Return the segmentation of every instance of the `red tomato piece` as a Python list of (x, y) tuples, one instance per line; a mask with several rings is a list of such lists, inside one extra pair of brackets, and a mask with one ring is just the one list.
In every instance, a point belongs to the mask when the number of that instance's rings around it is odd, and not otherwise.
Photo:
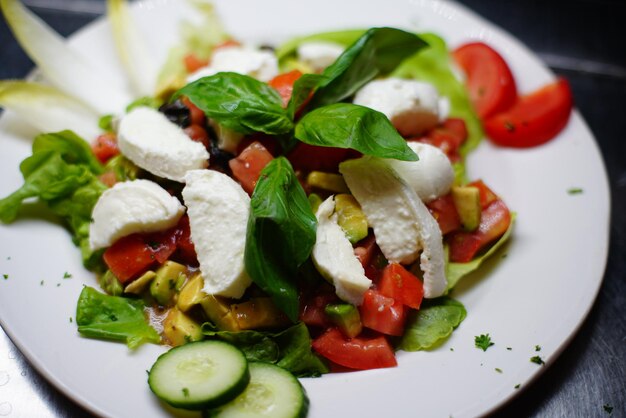
[(184, 132), (194, 141), (202, 143), (207, 149), (210, 147), (210, 141), (209, 136), (206, 130), (200, 125), (196, 124), (192, 124), (185, 128), (184, 127)]
[(98, 159), (103, 164), (113, 157), (119, 155), (120, 153), (117, 143), (116, 135), (112, 133), (104, 133), (96, 138), (95, 142), (92, 145), (92, 150), (94, 154)]
[(151, 267), (155, 262), (154, 252), (146, 242), (144, 237), (139, 234), (135, 234), (121, 238), (105, 251), (103, 257), (106, 264), (113, 273), (120, 281), (124, 285)]
[(176, 255), (176, 257), (184, 263), (191, 265), (197, 265), (198, 263), (194, 244), (191, 238), (189, 219), (187, 215), (185, 215), (180, 220), (177, 226)]
[(404, 330), (404, 326), (408, 313), (403, 304), (389, 297), (383, 295), (378, 291), (373, 289), (369, 289), (365, 292), (362, 305), (359, 308), (362, 324), (366, 327), (388, 335), (402, 336)]
[(459, 146), (463, 144), (468, 137), (468, 133), (465, 121), (460, 118), (447, 118), (443, 123), (441, 128), (449, 133), (454, 136)]
[(117, 182), (117, 178), (114, 172), (110, 171), (107, 171), (99, 176), (99, 181), (108, 187), (113, 187)]
[(377, 244), (374, 235), (370, 233), (367, 237), (355, 244), (354, 250), (355, 256), (358, 258), (362, 265), (364, 267), (368, 266), (372, 260), (377, 250)]
[(450, 238), (450, 261), (463, 263), (471, 261), (478, 252), (489, 244), (497, 239), (505, 233), (509, 226), (511, 221), (510, 213), (506, 205), (500, 200), (496, 200), (481, 212), (481, 219), (480, 224), (477, 230), (473, 232), (458, 232), (453, 234)]
[(295, 170), (310, 171), (317, 171), (336, 172), (339, 164), (347, 158), (349, 151), (348, 149), (315, 146), (303, 143), (299, 143), (288, 155), (287, 157), (293, 166)]
[(396, 263), (392, 263), (385, 267), (383, 271), (382, 277), (378, 285), (378, 289), (381, 294), (414, 309), (419, 309), (423, 298), (424, 291), (422, 281), (408, 271), (401, 265)]
[(504, 111), (513, 106), (517, 97), (516, 84), (510, 69), (500, 54), (486, 44), (479, 42), (474, 42), (459, 47), (453, 53), (453, 57), (467, 75), (466, 85), (469, 92), (470, 98), (479, 117), (483, 120), (497, 113)]
[(451, 194), (447, 194), (432, 201), (426, 204), (428, 208), (440, 227), (442, 234), (444, 235), (461, 228), (461, 222), (455, 205), (454, 204)]
[(498, 196), (487, 186), (483, 182), (482, 180), (477, 180), (468, 184), (467, 186), (475, 187), (479, 189), (479, 195), (481, 207), (483, 210), (489, 206), (494, 201), (498, 200)]
[(253, 192), (262, 170), (273, 158), (273, 157), (261, 143), (254, 142), (246, 148), (236, 158), (229, 160), (229, 165), (235, 178), (242, 186), (247, 193), (251, 195)]
[(325, 307), (329, 304), (338, 302), (339, 300), (335, 293), (322, 293), (313, 295), (306, 300), (302, 307), (299, 319), (307, 325), (309, 326), (322, 327), (328, 327), (331, 322), (325, 312)]
[(183, 59), (185, 67), (188, 73), (192, 73), (208, 65), (209, 61), (208, 59), (202, 59), (192, 53), (188, 53), (190, 54), (185, 55), (184, 59)]
[(568, 81), (560, 77), (559, 80), (540, 89), (526, 96), (521, 97), (513, 107), (488, 119), (483, 123), (488, 138), (498, 145), (519, 148), (536, 146), (544, 143), (554, 138), (567, 124), (573, 105), (573, 97)]
[(372, 338), (360, 337), (350, 339), (343, 336), (343, 335), (337, 328), (331, 328), (312, 342), (313, 349), (319, 354), (335, 363), (348, 368), (361, 370), (392, 367), (398, 366), (393, 350), (384, 336), (380, 336)]
[(187, 97), (183, 97), (182, 100), (183, 104), (189, 109), (191, 125), (198, 125), (202, 127), (206, 124), (206, 117), (203, 111), (189, 100)]
[(282, 149), (276, 137), (262, 133), (254, 133), (243, 138), (237, 146), (236, 154), (238, 155), (242, 153), (244, 149), (254, 142), (259, 142), (274, 156), (281, 154)]
[(294, 84), (303, 74), (298, 70), (294, 70), (289, 72), (278, 75), (268, 82), (270, 86), (277, 90), (281, 97), (283, 102), (283, 106), (287, 106), (292, 94)]
[(241, 43), (239, 41), (232, 39), (228, 39), (219, 44), (215, 46), (214, 47), (214, 51), (219, 49), (221, 48), (225, 48), (232, 47), (241, 46)]

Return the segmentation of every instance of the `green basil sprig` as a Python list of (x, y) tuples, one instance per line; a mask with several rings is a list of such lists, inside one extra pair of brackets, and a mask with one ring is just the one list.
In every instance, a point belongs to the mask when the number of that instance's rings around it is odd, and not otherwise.
[(319, 108), (305, 115), (296, 126), (295, 137), (301, 141), (311, 145), (354, 149), (364, 154), (384, 158), (391, 158), (408, 161), (417, 161), (418, 157), (410, 148), (385, 115), (379, 112), (363, 106), (345, 103), (339, 103)]
[(315, 243), (317, 222), (304, 191), (287, 159), (283, 157), (278, 157), (270, 162), (263, 170), (251, 198), (251, 211), (248, 223), (245, 253), (245, 267), (254, 282), (269, 295), (277, 306), (293, 321), (297, 320), (299, 309), (298, 292), (295, 280), (298, 267), (308, 259)]
[(267, 84), (245, 75), (229, 72), (224, 72), (199, 79), (187, 85), (176, 92), (173, 96), (173, 100), (183, 95), (188, 97), (191, 102), (202, 110), (209, 117), (214, 119), (223, 126), (240, 133), (249, 134), (256, 132), (261, 132), (271, 135), (279, 135), (291, 132), (293, 128), (293, 122), (282, 105), (282, 100), (278, 92)]

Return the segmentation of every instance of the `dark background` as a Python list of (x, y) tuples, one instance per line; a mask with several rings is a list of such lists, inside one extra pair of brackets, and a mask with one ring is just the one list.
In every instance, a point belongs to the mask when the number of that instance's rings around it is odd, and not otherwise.
[[(517, 398), (496, 413), (495, 417), (626, 417), (626, 127), (626, 0), (585, 1), (461, 0), (464, 4), (517, 37), (540, 56), (555, 72), (568, 78), (574, 93), (576, 105), (596, 137), (607, 167), (612, 195), (611, 244), (604, 282), (591, 313), (574, 339), (551, 367)], [(27, 4), (63, 35), (68, 35), (104, 13), (104, 2), (100, 0), (25, 0)], [(10, 351), (25, 372), (34, 396), (46, 405), (52, 416), (67, 417), (88, 416), (88, 414), (68, 400), (34, 371), (15, 349)], [(2, 18), (0, 22), (0, 79), (21, 78), (32, 68), (32, 63), (19, 48)], [(605, 410), (604, 405), (612, 407), (612, 413)], [(0, 402), (5, 397), (0, 390)]]

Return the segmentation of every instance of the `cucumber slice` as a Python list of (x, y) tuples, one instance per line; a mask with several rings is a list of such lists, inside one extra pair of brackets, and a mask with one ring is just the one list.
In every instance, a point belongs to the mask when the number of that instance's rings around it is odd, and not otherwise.
[(247, 360), (242, 352), (237, 348), (227, 343), (215, 340), (189, 343), (172, 349), (159, 357), (150, 371), (148, 381), (150, 387), (157, 397), (175, 407), (186, 409), (198, 410), (220, 406), (234, 399), (246, 388), (250, 379)]
[(304, 389), (298, 380), (289, 372), (275, 365), (264, 363), (250, 363), (249, 368), (251, 377), (250, 382), (245, 391), (232, 401), (216, 409), (203, 412), (203, 418), (249, 418), (260, 417), (283, 418), (304, 418), (308, 413), (309, 401)]

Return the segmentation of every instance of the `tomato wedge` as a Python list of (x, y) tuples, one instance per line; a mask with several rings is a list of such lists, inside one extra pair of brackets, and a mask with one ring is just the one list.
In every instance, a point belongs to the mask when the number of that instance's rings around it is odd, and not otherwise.
[(283, 106), (287, 106), (292, 94), (294, 83), (302, 76), (302, 72), (298, 70), (294, 70), (289, 72), (278, 75), (268, 82), (270, 86), (277, 90), (281, 97), (283, 102)]
[(422, 282), (414, 275), (408, 271), (401, 265), (396, 263), (392, 263), (385, 267), (383, 271), (382, 278), (378, 285), (378, 289), (382, 295), (392, 298), (396, 301), (414, 309), (419, 309), (422, 301), (424, 292)]
[(517, 96), (515, 80), (507, 64), (498, 52), (482, 42), (473, 42), (462, 46), (453, 51), (453, 57), (467, 75), (466, 85), (469, 92), (470, 98), (479, 117), (484, 119), (509, 108), (515, 103)]
[(521, 97), (513, 107), (486, 120), (484, 126), (487, 136), (495, 143), (503, 146), (521, 148), (536, 146), (544, 143), (555, 137), (567, 124), (573, 105), (573, 97), (568, 81), (562, 78), (553, 83), (548, 85), (526, 96)]
[(337, 364), (353, 369), (363, 370), (370, 369), (393, 367), (397, 366), (397, 362), (393, 350), (385, 338), (381, 336), (370, 338), (364, 337), (346, 338), (337, 328), (331, 328), (312, 342), (313, 349), (319, 354)]
[(390, 297), (385, 296), (377, 290), (369, 289), (365, 292), (363, 302), (359, 309), (363, 326), (388, 335), (401, 336), (404, 331), (404, 325), (407, 317), (408, 311), (401, 302), (399, 302)]
[(239, 156), (229, 161), (229, 165), (236, 180), (241, 184), (243, 188), (248, 194), (252, 194), (259, 177), (262, 170), (273, 158), (272, 154), (259, 142), (255, 141), (243, 150)]

